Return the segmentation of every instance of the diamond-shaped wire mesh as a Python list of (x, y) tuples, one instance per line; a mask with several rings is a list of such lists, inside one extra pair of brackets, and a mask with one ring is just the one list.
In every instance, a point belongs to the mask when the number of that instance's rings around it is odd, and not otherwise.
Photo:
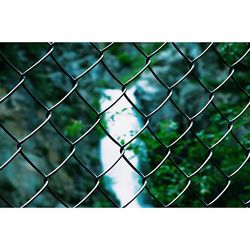
[[(240, 207), (250, 206), (250, 167), (249, 162), (250, 128), (249, 115), (250, 65), (249, 44), (244, 43), (74, 43), (1, 43), (0, 49), (0, 207), (125, 207), (130, 206), (151, 207), (199, 207), (203, 206)], [(116, 184), (127, 178), (127, 173), (132, 178), (132, 182), (121, 185)]]

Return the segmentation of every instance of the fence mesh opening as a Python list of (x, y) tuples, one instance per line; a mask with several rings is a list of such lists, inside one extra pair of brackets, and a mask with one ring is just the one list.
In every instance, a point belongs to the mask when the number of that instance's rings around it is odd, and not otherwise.
[(250, 101), (250, 48), (248, 43), (0, 43), (0, 207), (7, 207), (248, 207), (250, 202), (250, 167), (249, 163), (250, 131), (249, 109)]

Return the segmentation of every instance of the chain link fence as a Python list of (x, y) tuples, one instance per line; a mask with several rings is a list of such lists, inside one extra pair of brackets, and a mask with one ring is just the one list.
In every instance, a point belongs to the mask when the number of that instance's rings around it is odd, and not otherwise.
[[(7, 207), (130, 207), (137, 201), (140, 207), (206, 207), (214, 206), (233, 207), (248, 207), (250, 202), (249, 127), (249, 91), (250, 71), (249, 44), (245, 43), (161, 43), (53, 43), (43, 44), (1, 43), (0, 48), (0, 139), (0, 206)], [(133, 194), (128, 194), (127, 200), (123, 204), (113, 185), (124, 177), (126, 171), (135, 176), (129, 186), (138, 185)], [(103, 157), (114, 158), (114, 162), (104, 169)], [(106, 150), (100, 146), (105, 137), (113, 146)], [(135, 116), (138, 122), (134, 130), (129, 127), (130, 121)], [(114, 135), (111, 127), (118, 123), (123, 123)], [(130, 118), (118, 120), (130, 109)], [(115, 180), (111, 173), (115, 170), (120, 177)], [(130, 187), (125, 185), (120, 192), (127, 193)], [(107, 90), (116, 90), (116, 95), (112, 96)], [(113, 147), (117, 148), (117, 154), (113, 155)]]

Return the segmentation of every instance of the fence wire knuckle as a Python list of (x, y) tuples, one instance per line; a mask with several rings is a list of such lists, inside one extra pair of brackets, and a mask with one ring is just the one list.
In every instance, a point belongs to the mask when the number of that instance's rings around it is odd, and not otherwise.
[[(131, 50), (139, 57), (144, 58), (136, 63), (130, 63), (130, 56), (122, 58), (119, 51), (112, 54), (120, 44), (110, 43), (102, 45), (95, 43), (86, 44), (82, 47), (75, 44), (75, 52), (79, 57), (62, 59), (63, 49), (59, 49), (60, 43), (43, 44), (43, 52), (34, 60), (32, 53), (27, 55), (29, 64), (20, 67), (18, 54), (11, 58), (7, 49), (10, 44), (0, 44), (0, 67), (5, 67), (15, 76), (15, 80), (4, 78), (6, 69), (0, 70), (0, 112), (9, 109), (13, 117), (16, 113), (22, 117), (22, 112), (29, 112), (28, 117), (35, 120), (34, 124), (29, 124), (30, 120), (24, 121), (14, 117), (7, 118), (8, 115), (0, 114), (0, 152), (3, 156), (0, 160), (0, 207), (29, 207), (42, 205), (44, 201), (48, 206), (67, 207), (102, 206), (101, 199), (113, 207), (128, 207), (143, 195), (152, 200), (153, 207), (189, 206), (214, 206), (228, 195), (236, 200), (243, 207), (248, 207), (250, 203), (250, 193), (245, 200), (235, 187), (239, 175), (250, 167), (249, 163), (250, 155), (249, 146), (244, 144), (239, 136), (246, 130), (236, 123), (249, 111), (250, 101), (249, 92), (235, 76), (241, 67), (249, 71), (250, 67), (244, 60), (249, 56), (250, 47), (248, 43), (246, 49), (231, 63), (223, 55), (216, 43), (209, 43), (193, 56), (188, 55), (183, 46), (177, 43), (162, 43), (149, 52), (145, 51), (140, 43), (130, 43)], [(107, 116), (122, 100), (129, 104), (141, 121), (140, 128), (133, 132), (128, 140), (122, 141), (111, 133), (105, 122)], [(107, 178), (121, 161), (140, 179), (140, 187), (128, 201), (121, 205), (106, 186)], [(91, 135), (98, 132), (120, 150), (116, 158), (106, 169), (102, 169), (100, 160), (95, 164), (99, 167), (98, 171), (91, 165), (91, 155), (100, 154), (95, 151), (91, 152), (91, 144), (97, 145), (101, 139), (101, 135), (98, 142), (91, 139)], [(150, 81), (155, 82), (160, 90), (159, 96), (146, 96), (150, 103), (147, 110), (130, 96), (130, 90), (137, 85), (145, 75), (150, 75)], [(145, 162), (150, 162), (146, 172), (136, 165), (127, 154), (145, 134), (160, 146), (153, 152), (145, 146), (139, 146), (139, 152), (146, 149), (147, 155)], [(102, 86), (100, 80), (95, 79), (93, 71), (104, 75), (112, 82), (113, 89), (120, 90), (119, 94), (104, 108), (100, 109), (101, 95), (95, 97), (100, 100), (98, 105), (92, 99), (100, 92), (91, 93), (91, 89), (98, 88), (107, 89), (106, 85)], [(223, 160), (215, 157), (218, 151), (223, 158), (222, 145), (230, 138), (232, 144), (246, 156), (227, 172), (222, 165)], [(216, 100), (227, 96), (222, 90), (232, 84), (236, 90), (235, 95), (241, 94), (246, 103), (239, 109), (232, 108), (230, 115), (226, 114)], [(171, 105), (171, 110), (175, 110), (179, 120), (174, 122), (181, 124), (173, 137), (167, 128), (164, 134), (168, 141), (164, 141), (155, 126), (163, 120), (166, 105)], [(211, 53), (223, 68), (220, 82), (216, 82), (212, 88), (204, 80), (202, 74), (213, 61), (207, 62), (206, 57)], [(27, 182), (16, 188), (15, 180), (18, 169), (36, 177), (25, 178), (25, 182), (40, 181), (27, 195), (26, 189), (17, 191), (23, 199), (16, 203), (14, 198), (8, 198), (18, 190), (28, 186)], [(213, 110), (219, 124), (225, 124), (223, 131), (205, 133), (201, 136), (197, 128), (203, 122), (208, 128), (212, 126), (206, 119), (210, 119), (209, 109)], [(172, 62), (171, 54), (166, 53), (170, 47), (172, 52), (179, 60), (177, 65), (169, 66), (169, 72), (161, 73), (154, 62), (159, 57), (164, 58), (162, 64)], [(185, 84), (191, 78), (196, 88), (200, 90), (196, 108), (188, 98), (188, 93), (184, 90)], [(206, 184), (207, 178), (213, 178), (214, 171), (221, 179), (220, 183), (210, 183), (216, 191), (205, 199), (207, 189), (203, 187), (205, 195), (197, 191), (197, 185), (201, 187)], [(116, 64), (115, 59), (124, 60), (126, 66), (136, 65), (136, 69), (131, 68), (129, 76), (123, 77)], [(90, 121), (81, 123), (63, 116), (62, 108), (67, 113), (83, 113)], [(35, 111), (29, 111), (28, 106), (17, 99), (11, 100), (16, 95), (24, 95), (35, 108)], [(200, 152), (194, 152), (192, 158), (187, 151), (195, 144)], [(177, 70), (180, 74), (171, 81), (167, 74)], [(88, 188), (83, 192), (73, 189), (85, 183)], [(174, 185), (179, 190), (168, 196), (170, 185)], [(244, 183), (248, 186), (246, 190), (250, 190), (250, 178), (246, 173)], [(40, 73), (46, 79), (41, 83), (35, 82)], [(74, 71), (77, 60), (82, 62), (83, 67)], [(155, 186), (158, 179), (164, 178), (166, 173), (166, 183), (159, 181), (160, 187)], [(16, 148), (12, 149), (3, 138), (8, 138)], [(174, 174), (180, 179), (172, 182), (170, 174)], [(150, 154), (155, 155), (159, 153), (157, 160), (150, 159)], [(43, 100), (42, 95), (48, 95), (51, 100), (47, 101)], [(228, 101), (229, 105), (235, 98), (232, 93)], [(70, 124), (71, 121), (74, 125), (68, 125), (68, 131), (61, 124)], [(17, 129), (22, 136), (17, 136), (13, 127)], [(54, 152), (55, 146), (59, 148), (61, 153)], [(82, 154), (88, 154), (85, 158), (88, 162), (83, 161)], [(4, 185), (6, 177), (9, 181), (8, 186)], [(79, 178), (75, 182), (71, 174)], [(21, 157), (20, 164), (14, 162)], [(64, 194), (64, 190), (70, 190), (69, 194)], [(203, 171), (209, 171), (206, 175), (202, 176)], [(214, 75), (214, 82), (220, 77)], [(70, 134), (72, 129), (77, 136)], [(114, 116), (110, 119), (117, 123)], [(206, 142), (212, 136), (211, 143)], [(57, 181), (61, 188), (56, 188)], [(249, 121), (245, 127), (249, 129)], [(35, 144), (40, 150), (33, 148)], [(239, 126), (242, 131), (237, 133)], [(161, 200), (165, 193), (166, 199)], [(46, 71), (52, 74), (46, 76)], [(190, 166), (190, 171), (184, 167)], [(224, 155), (225, 159), (231, 155)], [(183, 184), (178, 183), (183, 179)]]

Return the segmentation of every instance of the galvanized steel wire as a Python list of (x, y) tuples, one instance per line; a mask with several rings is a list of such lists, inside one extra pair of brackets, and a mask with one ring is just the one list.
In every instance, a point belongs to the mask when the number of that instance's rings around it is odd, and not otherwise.
[[(22, 87), (26, 92), (46, 113), (46, 117), (38, 126), (22, 139), (18, 139), (5, 127), (1, 120), (0, 128), (16, 142), (16, 150), (0, 167), (0, 175), (2, 170), (8, 167), (15, 157), (20, 156), (28, 162), (41, 177), (43, 184), (37, 192), (28, 200), (23, 203), (21, 207), (28, 207), (42, 193), (46, 190), (64, 207), (70, 207), (49, 185), (50, 178), (58, 173), (72, 157), (83, 168), (90, 174), (95, 181), (91, 191), (80, 200), (74, 207), (80, 207), (98, 189), (114, 206), (120, 207), (105, 191), (100, 184), (101, 179), (107, 174), (107, 171), (97, 175), (87, 167), (82, 162), (75, 153), (78, 143), (90, 134), (96, 127), (100, 127), (105, 134), (120, 148), (120, 156), (116, 162), (123, 158), (140, 177), (143, 181), (140, 189), (137, 193), (124, 207), (126, 207), (138, 196), (143, 192), (147, 192), (152, 198), (158, 202), (159, 206), (165, 207), (174, 206), (176, 202), (185, 192), (190, 191), (206, 207), (213, 205), (227, 191), (231, 192), (241, 203), (243, 207), (249, 206), (250, 200), (244, 201), (236, 194), (231, 186), (232, 178), (249, 162), (250, 154), (249, 148), (242, 144), (233, 130), (234, 124), (244, 113), (249, 108), (250, 102), (249, 94), (243, 89), (234, 77), (237, 66), (249, 53), (250, 47), (247, 50), (238, 60), (231, 64), (228, 64), (217, 50), (212, 42), (198, 55), (194, 59), (190, 59), (180, 48), (177, 44), (171, 43), (182, 57), (190, 69), (176, 82), (170, 86), (163, 82), (157, 75), (152, 64), (152, 58), (164, 48), (167, 43), (164, 43), (149, 55), (144, 52), (141, 47), (134, 43), (133, 46), (145, 59), (145, 65), (134, 75), (124, 83), (111, 70), (104, 60), (106, 52), (115, 44), (111, 43), (101, 49), (94, 43), (89, 44), (95, 49), (99, 56), (94, 63), (78, 76), (72, 76), (63, 66), (58, 60), (54, 53), (57, 43), (47, 43), (47, 52), (38, 60), (26, 69), (22, 71), (12, 63), (0, 48), (0, 56), (4, 61), (19, 77), (19, 82), (5, 95), (0, 99), (0, 105)], [(225, 182), (224, 188), (209, 203), (202, 200), (192, 187), (192, 180), (203, 168), (209, 160), (213, 161), (213, 150), (218, 147), (229, 134), (235, 139), (235, 143), (239, 145), (246, 156), (244, 160), (233, 173), (229, 175), (224, 172), (216, 162), (212, 162), (219, 172), (224, 176)], [(37, 167), (22, 150), (24, 142), (28, 142), (30, 138), (46, 125), (48, 123), (70, 147), (67, 157), (52, 171), (46, 174)], [(71, 82), (71, 89), (67, 94), (51, 107), (48, 107), (32, 93), (26, 85), (26, 75), (45, 62), (47, 58), (52, 59), (61, 71)], [(74, 141), (69, 140), (57, 127), (52, 120), (53, 113), (72, 93), (76, 94), (81, 102), (89, 107), (96, 114), (96, 120), (87, 131)], [(79, 82), (82, 79), (100, 63), (113, 79), (119, 84), (118, 88), (121, 90), (121, 94), (113, 104), (100, 112), (83, 97), (78, 88)], [(107, 111), (113, 107), (121, 98), (125, 98), (140, 115), (143, 125), (139, 131), (127, 142), (123, 145), (112, 136), (100, 121)], [(165, 149), (165, 155), (160, 163), (151, 171), (145, 175), (131, 163), (129, 159), (125, 156), (126, 149), (146, 128), (160, 145), (161, 144)], [(146, 114), (137, 107), (131, 100), (127, 94), (127, 90), (134, 82), (145, 70), (149, 70), (157, 81), (166, 91), (167, 95), (160, 105), (148, 114)], [(169, 159), (176, 168), (186, 180), (186, 185), (176, 198), (167, 204), (158, 199), (153, 193), (147, 184), (152, 174), (159, 170), (166, 159)], [(188, 123), (186, 130), (174, 141), (168, 146), (158, 138), (151, 127), (151, 118), (169, 101), (182, 115)], [(185, 173), (174, 160), (171, 155), (171, 150), (186, 134), (191, 132), (207, 152), (207, 156), (196, 170), (190, 174)], [(173, 91), (189, 76), (194, 77), (209, 97), (202, 109), (194, 115), (190, 116), (183, 111), (172, 98)], [(220, 140), (209, 146), (202, 141), (193, 129), (196, 120), (210, 105), (223, 117), (227, 124), (227, 130)], [(207, 52), (213, 50), (228, 69), (228, 77), (215, 88), (211, 90), (200, 80), (195, 71), (196, 64)], [(238, 115), (231, 119), (224, 115), (214, 102), (214, 98), (218, 92), (229, 80), (233, 81), (249, 101)], [(0, 198), (10, 207), (16, 206), (9, 201), (7, 196), (3, 196), (0, 189)], [(108, 171), (112, 169), (116, 163), (114, 163)]]

